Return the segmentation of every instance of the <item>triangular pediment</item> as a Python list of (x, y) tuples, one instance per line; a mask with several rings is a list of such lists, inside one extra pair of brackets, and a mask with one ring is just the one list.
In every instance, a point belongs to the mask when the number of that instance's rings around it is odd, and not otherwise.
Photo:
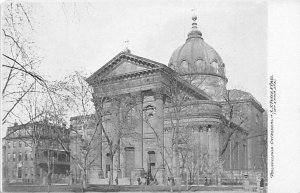
[(144, 70), (150, 69), (149, 67), (147, 68), (143, 66), (137, 64), (133, 64), (133, 63), (126, 61), (122, 61), (124, 62), (120, 62), (120, 64), (116, 65), (116, 67), (109, 72), (106, 76), (107, 77), (115, 76), (125, 74), (132, 73)]
[(124, 74), (128, 74), (136, 72), (145, 70), (161, 68), (166, 66), (160, 63), (141, 57), (132, 54), (128, 52), (121, 52), (103, 66), (87, 79), (88, 83), (89, 82), (96, 78), (96, 79), (100, 78), (101, 79), (108, 77), (118, 76)]

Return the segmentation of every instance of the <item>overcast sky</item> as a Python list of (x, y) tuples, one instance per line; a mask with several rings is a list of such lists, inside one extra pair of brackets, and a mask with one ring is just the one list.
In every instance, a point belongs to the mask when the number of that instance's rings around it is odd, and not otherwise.
[(172, 52), (178, 47), (184, 43), (191, 28), (191, 9), (195, 8), (198, 16), (198, 27), (202, 33), (204, 40), (218, 52), (226, 65), (226, 75), (229, 81), (228, 88), (236, 88), (251, 92), (266, 108), (267, 48), (267, 13), (266, 4), (262, 1), (168, 1), (109, 0), (89, 3), (60, 3), (62, 2), (35, 4), (33, 13), (38, 24), (33, 35), (43, 61), (39, 68), (42, 73), (52, 80), (61, 78), (75, 70), (84, 70), (89, 73), (93, 73), (117, 54), (124, 49), (124, 40), (130, 40), (129, 47), (133, 54), (154, 60), (167, 65)]

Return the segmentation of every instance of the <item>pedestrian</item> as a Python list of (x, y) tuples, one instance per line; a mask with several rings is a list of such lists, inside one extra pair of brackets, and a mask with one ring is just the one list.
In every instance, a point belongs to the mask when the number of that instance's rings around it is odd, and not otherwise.
[(210, 185), (208, 183), (208, 180), (206, 176), (205, 179), (204, 185), (206, 186)]
[(262, 192), (264, 192), (264, 178), (262, 177), (260, 181), (260, 192), (264, 193)]
[(138, 185), (141, 185), (141, 178), (139, 176), (137, 179)]
[(158, 182), (156, 178), (154, 178), (154, 184), (157, 185), (158, 185)]
[(118, 177), (117, 175), (115, 179), (116, 185), (118, 185)]

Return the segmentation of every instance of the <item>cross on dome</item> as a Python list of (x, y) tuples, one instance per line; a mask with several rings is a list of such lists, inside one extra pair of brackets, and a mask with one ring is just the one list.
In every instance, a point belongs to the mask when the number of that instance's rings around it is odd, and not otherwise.
[(129, 47), (129, 43), (130, 41), (128, 39), (124, 41), (124, 52), (126, 52), (130, 53), (130, 49), (127, 47)]

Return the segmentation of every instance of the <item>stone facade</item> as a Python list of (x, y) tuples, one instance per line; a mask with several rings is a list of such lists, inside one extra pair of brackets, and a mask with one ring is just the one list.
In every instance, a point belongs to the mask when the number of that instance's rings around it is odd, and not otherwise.
[(174, 176), (176, 168), (175, 158), (176, 152), (174, 147), (176, 146), (180, 155), (180, 175), (188, 181), (206, 176), (216, 179), (216, 183), (220, 183), (221, 176), (230, 173), (249, 173), (262, 170), (262, 164), (260, 159), (262, 151), (263, 114), (264, 110), (260, 104), (251, 94), (238, 90), (227, 90), (226, 86), (225, 65), (219, 55), (213, 48), (203, 41), (202, 34), (197, 28), (196, 18), (193, 17), (193, 27), (184, 45), (175, 50), (172, 55), (168, 66), (154, 61), (131, 54), (130, 49), (121, 52), (86, 80), (94, 91), (93, 96), (96, 112), (95, 120), (99, 121), (104, 124), (99, 130), (101, 141), (99, 152), (100, 159), (98, 171), (103, 171), (96, 182), (105, 182), (101, 178), (107, 179), (111, 170), (110, 141), (118, 141), (116, 150), (113, 157), (113, 174), (125, 183), (138, 184), (137, 178), (143, 178), (146, 173), (151, 173), (159, 184), (165, 184), (168, 177)]

